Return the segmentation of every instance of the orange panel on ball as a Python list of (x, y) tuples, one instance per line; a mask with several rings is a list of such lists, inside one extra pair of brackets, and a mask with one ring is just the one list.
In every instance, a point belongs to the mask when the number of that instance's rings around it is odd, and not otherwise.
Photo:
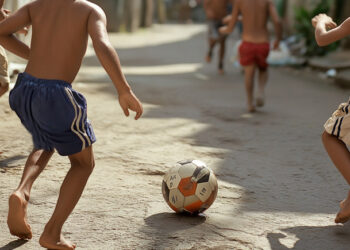
[(186, 197), (186, 196), (190, 196), (195, 194), (197, 186), (197, 184), (196, 182), (192, 182), (191, 179), (193, 177), (187, 177), (189, 178), (185, 178), (181, 179), (180, 183), (178, 184), (178, 188), (182, 194)]
[(192, 212), (190, 213), (198, 212), (201, 207), (203, 204), (203, 202), (202, 202), (199, 200), (183, 208), (187, 211)]

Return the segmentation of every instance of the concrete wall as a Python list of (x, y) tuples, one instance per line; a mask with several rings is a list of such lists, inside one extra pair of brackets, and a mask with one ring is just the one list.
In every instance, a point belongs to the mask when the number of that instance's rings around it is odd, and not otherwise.
[(118, 31), (119, 29), (119, 25), (121, 22), (123, 15), (123, 11), (124, 5), (123, 1), (121, 1), (115, 0), (117, 1), (109, 0), (92, 0), (90, 1), (98, 5), (103, 9), (106, 14), (107, 18), (107, 26), (108, 30), (113, 31)]
[[(116, 32), (125, 30), (131, 32), (135, 31), (143, 23), (147, 23), (140, 18), (146, 18), (145, 14), (144, 14), (147, 9), (145, 8), (148, 1), (144, 0), (92, 0), (90, 1), (98, 5), (103, 9), (106, 14), (107, 18), (107, 25), (108, 31), (112, 32)], [(150, 22), (149, 17), (148, 18), (147, 24)]]
[(9, 9), (12, 11), (16, 10), (20, 7), (27, 3), (31, 2), (31, 0), (6, 0), (4, 4), (4, 8)]

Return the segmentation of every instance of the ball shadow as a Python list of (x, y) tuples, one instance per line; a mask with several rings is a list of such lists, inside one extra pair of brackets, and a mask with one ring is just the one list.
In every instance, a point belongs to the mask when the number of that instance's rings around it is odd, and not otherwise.
[(185, 240), (184, 235), (194, 235), (192, 234), (200, 229), (196, 227), (205, 225), (206, 217), (202, 214), (195, 216), (183, 214), (169, 213), (164, 212), (152, 215), (144, 219), (145, 225), (141, 228), (139, 232), (144, 235), (147, 240), (145, 243), (145, 249), (172, 249), (179, 245), (179, 239)]
[(200, 225), (206, 221), (206, 216), (203, 214), (193, 215), (182, 213), (158, 213), (160, 214), (155, 214), (145, 218), (145, 222), (147, 226), (161, 231), (164, 233), (168, 232), (169, 233), (184, 230)]

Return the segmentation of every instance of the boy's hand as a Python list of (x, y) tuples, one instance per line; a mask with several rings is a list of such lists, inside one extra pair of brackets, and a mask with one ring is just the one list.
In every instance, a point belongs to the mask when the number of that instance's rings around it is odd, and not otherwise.
[(222, 23), (226, 25), (229, 24), (232, 18), (232, 16), (230, 15), (228, 15), (222, 19)]
[(123, 110), (125, 115), (128, 116), (129, 116), (129, 109), (135, 112), (136, 112), (135, 120), (138, 120), (141, 116), (143, 112), (143, 108), (142, 105), (138, 99), (134, 94), (132, 91), (130, 92), (121, 93), (119, 96), (119, 101), (120, 105)]
[(325, 25), (327, 29), (333, 29), (337, 27), (337, 24), (333, 21), (331, 17), (330, 17), (325, 14), (320, 14), (316, 16), (312, 19), (312, 24), (316, 29), (316, 26), (320, 23), (324, 24)]
[(224, 26), (220, 28), (219, 31), (221, 34), (226, 35), (230, 34), (232, 32), (229, 28), (228, 26)]

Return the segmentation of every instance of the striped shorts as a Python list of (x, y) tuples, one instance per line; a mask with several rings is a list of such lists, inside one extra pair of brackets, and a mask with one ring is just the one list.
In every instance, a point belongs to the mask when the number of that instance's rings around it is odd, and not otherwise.
[(350, 113), (349, 115), (350, 107), (350, 100), (346, 103), (344, 103), (340, 104), (338, 108), (326, 122), (324, 126), (325, 130), (327, 133), (335, 136), (339, 139), (343, 141), (346, 145), (350, 145)]
[(16, 112), (22, 123), (32, 136), (35, 149), (42, 149), (48, 151), (56, 149), (59, 154), (65, 156), (77, 153), (92, 145), (96, 140), (92, 127), (87, 117), (87, 105), (86, 100), (83, 95), (72, 89), (71, 83), (60, 80), (55, 80), (39, 79), (26, 73), (20, 73), (15, 86), (11, 92), (9, 101), (12, 109)]

